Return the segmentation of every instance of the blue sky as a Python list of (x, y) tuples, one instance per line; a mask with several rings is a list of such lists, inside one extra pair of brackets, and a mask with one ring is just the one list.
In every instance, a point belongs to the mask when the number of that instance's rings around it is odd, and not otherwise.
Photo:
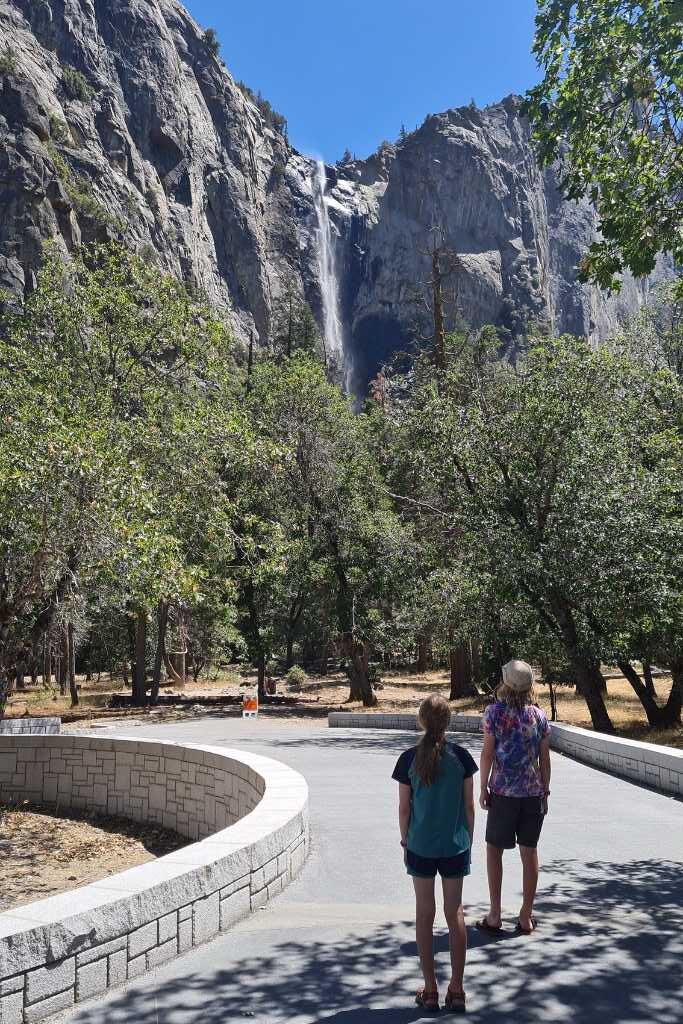
[(358, 156), (367, 156), (384, 139), (394, 140), (403, 124), (411, 131), (428, 114), (467, 103), (473, 98), (481, 106), (514, 92), (524, 92), (538, 77), (530, 49), (536, 0), (349, 0), (335, 4), (321, 0), (185, 0), (186, 7), (203, 26), (217, 29), (222, 56), (231, 73), (259, 91), (288, 119), (290, 139), (297, 149), (335, 161), (347, 146)]

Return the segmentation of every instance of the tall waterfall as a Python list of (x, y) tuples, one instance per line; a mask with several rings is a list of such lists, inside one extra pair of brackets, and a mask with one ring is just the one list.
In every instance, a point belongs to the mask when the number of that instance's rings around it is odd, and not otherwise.
[(325, 166), (322, 161), (318, 161), (313, 186), (313, 193), (318, 229), (318, 254), (319, 274), (322, 302), (324, 337), (327, 354), (340, 366), (343, 362), (344, 351), (334, 239), (325, 196), (327, 185)]

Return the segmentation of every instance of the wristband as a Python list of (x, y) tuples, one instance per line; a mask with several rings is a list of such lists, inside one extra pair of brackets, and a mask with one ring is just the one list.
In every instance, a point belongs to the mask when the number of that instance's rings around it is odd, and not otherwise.
[(407, 842), (403, 840), (400, 840), (400, 844), (403, 848), (407, 848)]

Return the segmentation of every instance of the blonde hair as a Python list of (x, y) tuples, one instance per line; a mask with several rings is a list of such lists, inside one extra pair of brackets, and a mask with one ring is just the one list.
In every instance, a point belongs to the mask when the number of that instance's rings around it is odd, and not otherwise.
[(429, 786), (433, 783), (438, 774), (439, 762), (447, 728), (450, 722), (451, 712), (449, 704), (443, 696), (435, 694), (424, 699), (420, 705), (418, 713), (418, 722), (426, 732), (418, 745), (415, 761), (415, 770), (418, 777), (424, 785)]
[(522, 691), (518, 691), (502, 682), (498, 687), (496, 693), (497, 699), (518, 710), (528, 705), (532, 705), (536, 704), (536, 696), (533, 684), (529, 689)]

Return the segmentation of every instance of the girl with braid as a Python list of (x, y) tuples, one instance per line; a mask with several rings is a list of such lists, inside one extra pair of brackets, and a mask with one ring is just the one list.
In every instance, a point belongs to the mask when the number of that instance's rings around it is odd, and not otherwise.
[(419, 743), (400, 755), (392, 776), (399, 784), (399, 817), (400, 839), (408, 874), (412, 877), (416, 900), (416, 939), (424, 983), (416, 996), (416, 1003), (429, 1012), (440, 1009), (434, 961), (435, 878), (438, 871), (442, 881), (445, 915), (449, 932), (451, 976), (443, 1008), (463, 1014), (466, 1008), (463, 981), (467, 943), (462, 902), (463, 879), (470, 871), (470, 855), (474, 825), (473, 777), (478, 768), (466, 749), (445, 738), (450, 719), (450, 706), (441, 695), (431, 695), (420, 704), (418, 720), (425, 733)]

